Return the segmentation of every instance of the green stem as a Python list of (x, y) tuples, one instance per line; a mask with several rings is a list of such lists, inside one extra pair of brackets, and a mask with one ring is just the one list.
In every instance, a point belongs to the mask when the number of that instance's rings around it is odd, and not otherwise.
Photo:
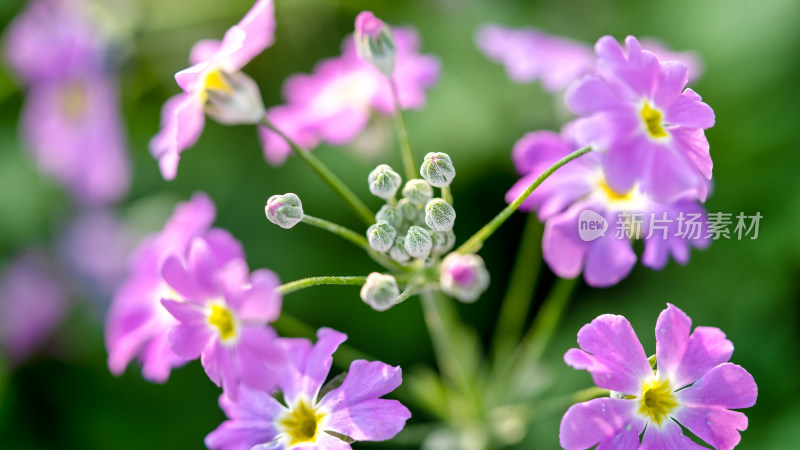
[(543, 173), (519, 196), (488, 223), (465, 242), (456, 251), (463, 254), (476, 252), (481, 246), (483, 242), (487, 239), (509, 218), (540, 184), (559, 168), (571, 161), (587, 153), (592, 150), (590, 145), (577, 150), (558, 161)]
[(529, 214), (523, 231), (517, 256), (512, 272), (506, 294), (501, 306), (493, 341), (495, 361), (504, 359), (510, 355), (521, 337), (535, 289), (541, 264), (541, 238), (543, 226), (538, 220), (535, 214)]
[(408, 270), (391, 259), (384, 254), (377, 252), (369, 246), (367, 239), (363, 236), (347, 228), (329, 221), (305, 214), (303, 215), (302, 222), (319, 228), (332, 233), (362, 248), (377, 262), (387, 268), (400, 271), (406, 271)]
[(450, 186), (446, 186), (441, 188), (441, 193), (442, 199), (452, 206), (453, 204), (453, 199), (452, 194), (450, 188)]
[(401, 105), (399, 100), (399, 96), (396, 84), (393, 78), (389, 75), (388, 80), (390, 85), (395, 107), (395, 122), (400, 149), (405, 173), (407, 181), (418, 177), (412, 149), (404, 119)]
[(303, 149), (265, 118), (260, 123), (276, 133), (288, 143), (296, 155), (314, 170), (315, 173), (327, 183), (330, 188), (334, 190), (353, 210), (368, 226), (374, 223), (374, 214), (346, 185), (317, 158), (309, 151)]
[(366, 281), (367, 276), (321, 276), (306, 278), (283, 284), (276, 289), (285, 295), (313, 286), (328, 285), (353, 285), (358, 286), (363, 285)]
[(575, 289), (578, 285), (578, 278), (570, 279), (558, 278), (550, 293), (543, 303), (531, 327), (523, 338), (519, 349), (523, 352), (520, 360), (522, 365), (529, 366), (538, 362), (561, 321), (565, 309)]

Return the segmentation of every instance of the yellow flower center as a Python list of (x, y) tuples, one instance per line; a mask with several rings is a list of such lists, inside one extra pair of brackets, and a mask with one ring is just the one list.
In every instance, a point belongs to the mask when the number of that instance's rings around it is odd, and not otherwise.
[(78, 121), (84, 118), (88, 107), (88, 102), (86, 89), (82, 84), (75, 82), (66, 84), (61, 92), (60, 101), (61, 110), (66, 118), (73, 121)]
[(216, 327), (220, 337), (223, 342), (226, 342), (236, 337), (236, 324), (235, 319), (231, 311), (225, 306), (217, 304), (212, 304), (210, 308), (210, 313), (208, 317), (208, 321), (212, 326)]
[(278, 424), (287, 437), (290, 447), (305, 443), (314, 443), (322, 420), (325, 415), (312, 407), (302, 398), (295, 406), (278, 421)]
[(662, 125), (662, 113), (658, 110), (653, 108), (645, 101), (641, 111), (641, 116), (644, 122), (650, 137), (655, 138), (663, 138), (669, 136)]
[(204, 76), (199, 95), (204, 103), (207, 99), (207, 91), (211, 90), (221, 92), (228, 94), (233, 94), (233, 89), (227, 81), (222, 72), (222, 69), (217, 68), (217, 69), (207, 71)]
[(669, 382), (669, 380), (656, 378), (644, 382), (642, 388), (642, 394), (639, 398), (639, 407), (638, 412), (660, 427), (662, 423), (668, 416), (678, 405)]
[(614, 202), (630, 201), (633, 200), (634, 194), (634, 188), (625, 193), (619, 193), (609, 186), (607, 182), (603, 179), (598, 182), (599, 188), (607, 198), (609, 201)]

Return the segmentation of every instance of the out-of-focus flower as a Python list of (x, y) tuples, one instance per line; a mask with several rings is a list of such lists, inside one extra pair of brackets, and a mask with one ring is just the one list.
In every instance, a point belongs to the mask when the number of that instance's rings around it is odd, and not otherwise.
[(691, 89), (684, 89), (688, 80), (687, 65), (674, 61), (660, 62), (654, 54), (642, 49), (636, 38), (628, 36), (624, 50), (614, 38), (606, 36), (599, 39), (596, 45), (598, 71), (571, 86), (566, 96), (567, 104), (572, 111), (582, 117), (574, 123), (575, 137), (579, 145), (593, 145), (596, 149), (606, 152), (603, 164), (609, 185), (617, 192), (626, 192), (637, 185), (646, 193), (662, 201), (670, 202), (689, 194), (704, 201), (707, 194), (707, 181), (712, 177), (712, 162), (704, 130), (713, 126), (715, 119), (713, 110)]
[(183, 364), (187, 360), (171, 350), (168, 344), (168, 331), (179, 322), (160, 304), (163, 298), (182, 300), (181, 296), (165, 282), (161, 275), (162, 264), (170, 257), (187, 260), (191, 240), (202, 235), (220, 264), (245, 257), (242, 247), (227, 231), (219, 229), (209, 229), (215, 217), (215, 208), (210, 198), (198, 192), (189, 202), (178, 205), (161, 232), (146, 238), (139, 244), (131, 259), (129, 276), (116, 291), (106, 320), (105, 335), (109, 367), (112, 373), (121, 374), (132, 360), (137, 357), (142, 361), (144, 377), (152, 381), (165, 382), (172, 368)]
[(490, 281), (490, 277), (483, 260), (480, 256), (473, 254), (469, 254), (463, 255), (455, 252), (446, 256), (442, 262), (440, 269), (440, 285), (443, 292), (463, 302), (470, 303), (475, 302), (488, 287)]
[(241, 21), (226, 32), (222, 41), (204, 40), (197, 42), (191, 50), (190, 59), (192, 66), (177, 73), (174, 78), (184, 92), (174, 96), (165, 103), (161, 115), (162, 128), (150, 143), (151, 152), (157, 159), (164, 179), (173, 179), (176, 175), (181, 152), (195, 144), (204, 128), (206, 112), (221, 123), (256, 123), (263, 117), (264, 111), (259, 92), (255, 82), (240, 71), (246, 64), (273, 43), (275, 27), (274, 0), (258, 0)]
[[(547, 91), (554, 92), (564, 90), (569, 83), (595, 70), (595, 59), (590, 46), (584, 43), (548, 34), (534, 28), (512, 28), (495, 25), (484, 25), (476, 33), (477, 46), (491, 59), (503, 65), (512, 81), (519, 83), (529, 83), (539, 80)], [(681, 61), (689, 66), (689, 80), (695, 80), (702, 74), (703, 68), (699, 57), (694, 52), (673, 52), (656, 39), (642, 39), (642, 47), (656, 55), (662, 61)]]
[(67, 294), (64, 287), (54, 274), (44, 255), (37, 251), (30, 251), (21, 255), (3, 270), (0, 280), (0, 346), (16, 361), (22, 360), (44, 342), (63, 318), (67, 310)]
[(289, 360), (288, 368), (281, 373), (280, 388), (284, 397), (282, 403), (267, 392), (240, 387), (235, 401), (223, 394), (220, 398), (220, 405), (229, 419), (206, 437), (205, 443), (209, 448), (226, 450), (233, 449), (254, 448), (262, 444), (279, 450), (320, 449), (350, 449), (352, 441), (382, 441), (390, 439), (403, 429), (411, 414), (399, 401), (379, 398), (397, 388), (401, 383), (401, 369), (381, 362), (354, 361), (340, 386), (326, 393), (320, 394), (332, 364), (332, 355), (347, 336), (331, 329), (323, 328), (318, 331), (318, 341), (314, 346), (307, 339), (281, 339)]
[[(374, 66), (358, 57), (352, 34), (345, 39), (341, 56), (324, 60), (317, 64), (312, 75), (299, 74), (289, 77), (282, 88), (286, 104), (271, 108), (267, 112), (267, 117), (274, 126), (305, 149), (312, 149), (322, 142), (342, 146), (355, 138), (366, 126), (373, 111), (390, 116), (395, 110), (389, 79)], [(435, 83), (439, 76), (440, 64), (436, 57), (419, 54), (420, 43), (416, 30), (405, 27), (392, 27), (396, 50), (396, 61), (392, 77), (397, 87), (400, 105), (404, 109), (417, 109), (423, 107), (426, 101), (425, 91)], [(265, 127), (259, 127), (266, 160), (272, 164), (281, 164), (291, 151), (289, 145), (277, 134)]]
[(391, 30), (383, 21), (378, 18), (370, 11), (362, 11), (357, 17), (355, 22), (354, 41), (356, 50), (361, 59), (372, 64), (381, 71), (384, 75), (391, 76), (395, 67), (395, 45)]
[(756, 403), (757, 387), (752, 376), (742, 367), (728, 362), (733, 352), (733, 345), (717, 327), (698, 327), (691, 333), (691, 319), (679, 309), (669, 303), (659, 316), (656, 326), (656, 371), (652, 368), (644, 351), (629, 322), (622, 316), (602, 315), (583, 327), (578, 334), (579, 349), (572, 348), (564, 355), (565, 362), (572, 367), (589, 371), (598, 386), (612, 391), (610, 398), (600, 398), (573, 405), (563, 417), (560, 428), (560, 443), (564, 449), (611, 448), (623, 450), (645, 448), (702, 449), (684, 434), (681, 425), (716, 449), (733, 449), (741, 440), (739, 432), (747, 429), (748, 419), (743, 413), (731, 410), (751, 407)]
[(130, 181), (130, 171), (119, 112), (116, 81), (107, 68), (108, 41), (88, 18), (86, 7), (81, 1), (35, 0), (9, 27), (5, 42), (5, 58), (29, 87), (21, 121), (22, 131), (35, 161), (42, 171), (52, 176), (69, 190), (77, 201), (84, 204), (106, 204), (115, 202), (127, 194)]
[(188, 359), (200, 358), (207, 375), (230, 396), (235, 397), (237, 385), (243, 383), (252, 388), (269, 392), (277, 386), (278, 375), (286, 362), (276, 334), (267, 324), (276, 320), (280, 314), (282, 299), (276, 288), (281, 284), (273, 272), (262, 269), (251, 274), (244, 259), (227, 260), (218, 256), (211, 243), (198, 236), (191, 244), (187, 261), (173, 255), (166, 260), (162, 268), (162, 276), (167, 283), (180, 297), (162, 299), (162, 305), (180, 322), (169, 332), (169, 346), (179, 355)]
[[(563, 166), (542, 183), (521, 206), (522, 210), (537, 211), (539, 219), (546, 223), (543, 238), (543, 257), (553, 271), (560, 277), (573, 278), (583, 272), (587, 284), (597, 287), (613, 285), (626, 277), (635, 264), (637, 259), (631, 240), (642, 239), (646, 245), (641, 262), (655, 271), (664, 267), (670, 255), (681, 264), (688, 263), (690, 248), (706, 248), (710, 242), (704, 208), (690, 195), (668, 203), (656, 201), (637, 186), (621, 193), (611, 187), (603, 170), (603, 154), (591, 152)], [(545, 169), (577, 148), (571, 140), (549, 131), (541, 131), (528, 134), (517, 142), (513, 151), (513, 159), (519, 173), (524, 176), (507, 192), (506, 201), (510, 203), (520, 195)], [(605, 224), (604, 233), (588, 238), (580, 234), (581, 214), (590, 214), (599, 225)]]

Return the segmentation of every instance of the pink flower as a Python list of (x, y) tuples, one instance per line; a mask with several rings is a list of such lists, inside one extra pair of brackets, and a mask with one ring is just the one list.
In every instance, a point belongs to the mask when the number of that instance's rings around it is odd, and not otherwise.
[[(311, 75), (299, 74), (289, 77), (282, 88), (287, 104), (271, 108), (267, 112), (267, 117), (275, 127), (304, 148), (311, 149), (324, 142), (334, 145), (344, 145), (356, 137), (365, 128), (374, 110), (385, 115), (392, 115), (395, 109), (388, 78), (378, 69), (358, 56), (352, 34), (345, 39), (341, 56), (320, 61)], [(439, 61), (435, 57), (419, 54), (420, 41), (415, 29), (394, 26), (391, 30), (396, 47), (395, 65), (392, 77), (397, 86), (401, 108), (416, 109), (423, 107), (426, 101), (425, 91), (437, 81), (440, 69)], [(279, 136), (265, 127), (260, 127), (260, 135), (266, 159), (271, 164), (281, 164), (291, 151), (289, 145)]]
[(628, 36), (625, 50), (611, 36), (604, 36), (595, 45), (598, 61), (598, 73), (587, 77), (572, 85), (566, 96), (568, 107), (581, 118), (574, 123), (575, 136), (579, 145), (590, 145), (607, 153), (603, 163), (610, 187), (619, 192), (627, 192), (637, 183), (644, 192), (662, 201), (670, 202), (682, 196), (690, 195), (704, 201), (707, 193), (706, 185), (712, 174), (712, 162), (704, 130), (713, 126), (715, 119), (713, 110), (691, 89), (684, 89), (688, 80), (688, 70), (685, 64), (672, 61), (660, 62), (654, 54), (642, 49), (636, 38)]
[(339, 438), (336, 434), (358, 441), (382, 441), (390, 439), (403, 429), (411, 415), (408, 409), (397, 401), (379, 398), (397, 388), (401, 383), (401, 369), (380, 362), (354, 361), (340, 386), (324, 394), (320, 394), (332, 364), (332, 355), (347, 336), (328, 328), (318, 330), (318, 341), (314, 346), (307, 339), (281, 339), (289, 360), (288, 367), (281, 373), (280, 386), (284, 402), (279, 401), (268, 392), (241, 387), (237, 399), (232, 399), (223, 394), (220, 398), (220, 405), (229, 419), (206, 437), (205, 443), (210, 448), (227, 450), (256, 448), (261, 443), (277, 450), (350, 449), (349, 443)]
[(21, 255), (5, 268), (0, 279), (0, 346), (16, 361), (21, 361), (46, 340), (62, 320), (68, 309), (68, 301), (66, 289), (55, 275), (45, 256), (38, 251), (31, 251)]
[(684, 312), (669, 303), (656, 323), (656, 368), (655, 372), (629, 322), (622, 316), (602, 315), (583, 327), (578, 334), (579, 349), (572, 348), (564, 355), (565, 362), (572, 367), (589, 371), (598, 386), (612, 391), (610, 398), (599, 398), (574, 405), (564, 415), (560, 428), (560, 443), (565, 449), (610, 448), (622, 450), (642, 448), (703, 449), (683, 434), (682, 426), (716, 449), (725, 450), (734, 448), (741, 439), (739, 432), (747, 429), (748, 419), (743, 413), (731, 410), (751, 407), (756, 403), (757, 387), (752, 376), (742, 367), (728, 362), (733, 352), (733, 345), (718, 328), (700, 327), (691, 332), (691, 320)]
[[(543, 241), (543, 256), (549, 267), (560, 277), (573, 278), (583, 273), (587, 284), (597, 287), (609, 286), (617, 283), (629, 274), (637, 260), (632, 243), (634, 239), (643, 239), (645, 246), (642, 263), (657, 271), (666, 265), (670, 256), (682, 265), (688, 262), (691, 247), (706, 248), (710, 242), (703, 207), (690, 196), (679, 198), (670, 203), (657, 201), (636, 186), (627, 191), (617, 191), (611, 187), (603, 168), (604, 154), (591, 152), (563, 166), (542, 183), (519, 208), (527, 211), (536, 210), (540, 220), (545, 222)], [(507, 192), (506, 201), (511, 203), (543, 172), (554, 163), (579, 147), (572, 140), (549, 131), (539, 131), (526, 135), (515, 144), (512, 156), (518, 171), (523, 177)], [(588, 238), (580, 234), (581, 218), (585, 211), (590, 211), (595, 221), (607, 223), (606, 233)], [(624, 235), (619, 231), (621, 219), (628, 229)], [(696, 225), (688, 226), (690, 217)]]
[[(547, 91), (554, 92), (563, 90), (573, 81), (596, 70), (595, 59), (590, 46), (584, 43), (548, 34), (534, 28), (510, 28), (497, 25), (484, 25), (478, 31), (476, 38), (478, 47), (491, 59), (503, 65), (512, 81), (519, 83), (528, 83), (540, 80)], [(656, 55), (662, 61), (681, 61), (689, 66), (689, 80), (696, 80), (702, 73), (702, 62), (694, 52), (673, 52), (656, 39), (642, 39), (642, 47)]]
[(281, 307), (281, 295), (276, 290), (280, 283), (275, 273), (261, 269), (250, 274), (246, 262), (242, 259), (228, 260), (220, 259), (209, 242), (199, 237), (193, 240), (186, 260), (173, 256), (166, 260), (162, 269), (163, 278), (172, 289), (179, 294), (179, 298), (164, 298), (161, 303), (179, 323), (169, 333), (169, 346), (179, 355), (188, 359), (200, 358), (207, 375), (230, 396), (235, 397), (238, 385), (243, 383), (252, 388), (270, 392), (276, 385), (279, 372), (285, 363), (283, 351), (278, 343), (276, 333), (267, 324), (278, 319)]
[(186, 260), (191, 240), (202, 235), (220, 264), (245, 257), (241, 245), (227, 231), (210, 228), (215, 216), (215, 208), (211, 200), (205, 194), (197, 193), (189, 202), (178, 205), (161, 232), (145, 239), (140, 243), (131, 259), (129, 276), (116, 291), (106, 319), (105, 335), (109, 369), (113, 374), (121, 374), (132, 360), (137, 357), (142, 361), (144, 377), (151, 381), (166, 382), (172, 368), (184, 364), (187, 360), (171, 350), (168, 344), (168, 332), (177, 322), (161, 304), (162, 298), (182, 299), (160, 275), (164, 261), (171, 257)]
[(174, 78), (184, 92), (169, 99), (162, 109), (162, 129), (150, 142), (151, 153), (158, 159), (161, 172), (165, 179), (175, 178), (181, 152), (195, 144), (203, 130), (206, 113), (223, 123), (255, 123), (263, 117), (263, 107), (258, 89), (253, 80), (239, 72), (247, 63), (272, 44), (275, 30), (274, 5), (273, 0), (258, 0), (241, 21), (226, 32), (222, 41), (206, 40), (200, 41), (192, 48), (190, 59), (192, 66), (177, 73)]

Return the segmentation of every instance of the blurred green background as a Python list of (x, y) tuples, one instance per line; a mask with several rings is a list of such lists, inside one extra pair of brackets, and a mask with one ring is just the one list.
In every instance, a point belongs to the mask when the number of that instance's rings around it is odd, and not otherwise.
[[(561, 103), (535, 85), (512, 85), (501, 67), (479, 53), (473, 41), (476, 28), (487, 21), (512, 26), (528, 26), (591, 43), (604, 34), (657, 37), (676, 50), (694, 49), (702, 56), (707, 71), (693, 87), (716, 112), (717, 124), (707, 132), (714, 161), (715, 188), (706, 206), (711, 211), (764, 215), (758, 240), (718, 240), (706, 251), (694, 253), (687, 267), (671, 264), (659, 273), (639, 266), (618, 286), (601, 290), (581, 286), (543, 362), (554, 377), (551, 394), (567, 393), (591, 385), (589, 374), (568, 369), (560, 360), (581, 326), (602, 313), (616, 313), (629, 317), (648, 352), (655, 351), (653, 330), (658, 313), (671, 301), (692, 317), (694, 324), (720, 327), (736, 345), (733, 361), (750, 370), (759, 386), (758, 404), (745, 412), (751, 420), (740, 449), (795, 449), (800, 439), (798, 335), (800, 284), (800, 154), (796, 143), (800, 119), (800, 3), (795, 0), (677, 0), (669, 2), (590, 0), (401, 0), (387, 1), (277, 0), (277, 43), (245, 69), (260, 84), (267, 106), (281, 103), (280, 84), (290, 73), (310, 72), (318, 59), (335, 56), (358, 11), (369, 8), (390, 24), (412, 24), (421, 32), (424, 52), (439, 56), (443, 69), (440, 81), (429, 93), (429, 106), (406, 116), (416, 154), (443, 150), (451, 155), (459, 172), (453, 187), (459, 217), (455, 231), (461, 242), (503, 208), (503, 195), (516, 178), (509, 156), (512, 144), (527, 131), (559, 128), (564, 118)], [(267, 196), (293, 191), (303, 199), (305, 212), (361, 230), (360, 222), (301, 162), (292, 158), (281, 168), (265, 164), (253, 127), (226, 127), (210, 122), (197, 145), (183, 156), (177, 180), (165, 183), (147, 149), (148, 140), (158, 131), (160, 105), (178, 90), (171, 75), (186, 66), (189, 47), (200, 38), (218, 38), (249, 9), (251, 0), (138, 0), (130, 17), (120, 18), (132, 42), (120, 69), (123, 109), (134, 168), (134, 188), (119, 212), (143, 231), (156, 231), (174, 205), (199, 189), (208, 193), (218, 206), (217, 225), (229, 230), (244, 243), (251, 268), (270, 267), (285, 281), (316, 275), (363, 275), (377, 268), (363, 253), (321, 231), (302, 226), (287, 232), (267, 222), (262, 211)], [(197, 361), (173, 372), (167, 385), (144, 382), (135, 364), (119, 379), (107, 372), (102, 335), (103, 302), (75, 297), (71, 314), (44, 349), (19, 367), (0, 369), (0, 447), (12, 449), (65, 448), (97, 449), (200, 448), (203, 437), (225, 418), (217, 406), (218, 389), (209, 382)], [(52, 246), (62, 226), (75, 214), (68, 197), (56, 184), (36, 172), (16, 129), (24, 94), (6, 68), (0, 69), (0, 265), (27, 247)], [(410, 372), (420, 365), (435, 366), (418, 300), (412, 299), (386, 313), (377, 314), (360, 302), (356, 287), (319, 287), (288, 296), (284, 308), (313, 327), (329, 326), (348, 333), (351, 346)], [(493, 278), (491, 288), (476, 305), (459, 305), (459, 312), (488, 342), (515, 255), (525, 215), (517, 214), (481, 251)], [(376, 209), (380, 202), (367, 194), (366, 173), (380, 162), (401, 166), (391, 132), (379, 152), (322, 146), (315, 153)], [(535, 421), (519, 448), (557, 448), (559, 414)], [(26, 3), (22, 0), (0, 2), (0, 27), (4, 28)], [(545, 295), (553, 277), (547, 271), (538, 289), (537, 300)], [(411, 423), (426, 423), (430, 418), (420, 411)]]

